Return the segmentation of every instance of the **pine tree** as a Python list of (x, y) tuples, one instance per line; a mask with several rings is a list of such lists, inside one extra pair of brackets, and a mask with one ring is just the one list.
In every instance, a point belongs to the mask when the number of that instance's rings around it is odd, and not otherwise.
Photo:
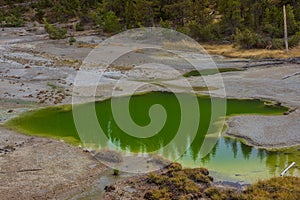
[(128, 0), (126, 1), (125, 10), (125, 17), (126, 27), (130, 29), (133, 28), (137, 27), (136, 14), (136, 1), (134, 0)]
[(264, 13), (264, 18), (262, 24), (262, 29), (263, 33), (267, 34), (268, 37), (275, 38), (282, 38), (283, 36), (283, 18), (282, 9), (277, 8), (279, 7), (272, 6), (267, 8), (266, 9)]
[(300, 30), (299, 27), (300, 29), (299, 24), (300, 26), (299, 22), (298, 24), (295, 18), (294, 11), (293, 7), (292, 6), (288, 4), (286, 7), (287, 17), (288, 29), (288, 33), (289, 35), (293, 35)]
[(172, 21), (178, 26), (182, 26), (182, 28), (185, 24), (185, 21), (189, 18), (191, 11), (191, 5), (192, 5), (190, 0), (173, 0), (171, 4), (165, 5), (164, 6), (162, 9), (168, 17), (168, 19)]
[(136, 24), (140, 26), (153, 26), (154, 22), (154, 11), (152, 3), (152, 1), (148, 0), (140, 0), (136, 2), (135, 11), (136, 14), (135, 17)]
[(203, 26), (204, 26), (212, 22), (212, 17), (210, 14), (212, 10), (209, 7), (209, 1), (207, 0), (195, 0), (192, 5), (192, 12), (191, 14), (193, 18), (194, 18), (197, 23)]
[(244, 18), (242, 18), (241, 9), (241, 4), (240, 0), (219, 0), (218, 4), (220, 10), (223, 15), (221, 23), (222, 23), (222, 26), (225, 31), (225, 34), (234, 34), (236, 29), (236, 28), (240, 28), (242, 27), (242, 23), (244, 20)]

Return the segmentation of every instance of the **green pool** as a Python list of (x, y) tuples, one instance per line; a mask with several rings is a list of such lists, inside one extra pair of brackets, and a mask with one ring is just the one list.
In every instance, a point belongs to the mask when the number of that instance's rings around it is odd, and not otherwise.
[[(206, 95), (197, 97), (200, 113), (200, 120), (198, 130), (195, 137), (191, 137), (187, 130), (185, 140), (172, 144), (174, 149), (180, 149), (183, 143), (191, 146), (178, 160), (185, 166), (190, 167), (196, 167), (203, 166), (209, 168), (218, 179), (251, 182), (255, 181), (260, 178), (268, 178), (279, 174), (282, 169), (290, 162), (300, 159), (300, 153), (296, 150), (291, 149), (282, 151), (272, 152), (264, 150), (260, 150), (247, 146), (236, 140), (220, 137), (217, 143), (209, 154), (202, 159), (199, 153), (211, 120), (219, 121), (217, 119), (224, 116), (218, 116), (212, 119), (211, 106), (212, 99)], [(174, 94), (163, 92), (154, 92), (135, 96), (130, 98), (129, 106), (130, 116), (135, 123), (140, 126), (145, 126), (152, 122), (149, 113), (149, 109), (154, 105), (158, 104), (164, 107), (167, 117), (166, 121), (162, 129), (154, 135), (150, 137), (143, 137), (143, 133), (135, 133), (141, 137), (135, 137), (131, 134), (126, 134), (118, 125), (113, 116), (111, 106), (111, 99), (93, 104), (87, 104), (79, 105), (75, 108), (85, 116), (85, 111), (91, 108), (95, 108), (97, 119), (101, 128), (111, 143), (123, 150), (137, 153), (141, 152), (145, 153), (157, 151), (161, 148), (171, 143), (177, 132), (180, 126), (181, 118), (181, 110), (178, 100)], [(15, 129), (26, 134), (51, 137), (64, 140), (75, 145), (81, 144), (80, 139), (88, 143), (94, 142), (98, 148), (106, 148), (108, 144), (104, 143), (97, 138), (97, 134), (93, 128), (88, 126), (78, 134), (73, 119), (72, 106), (68, 105), (66, 106), (52, 107), (29, 112), (22, 115), (7, 122), (5, 126)], [(227, 99), (227, 116), (246, 114), (281, 115), (289, 108), (267, 104), (263, 101), (250, 99), (243, 100), (233, 99)], [(177, 94), (187, 102), (191, 101), (191, 95), (185, 94)], [(292, 175), (299, 175), (299, 169), (295, 168), (288, 172)], [(221, 105), (224, 99), (214, 98), (217, 107)], [(119, 97), (116, 102), (121, 104), (126, 97)], [(88, 137), (85, 139), (82, 132), (86, 132), (86, 135), (93, 135), (94, 138)], [(175, 153), (168, 151), (161, 154), (168, 158), (168, 154)], [(89, 115), (84, 118), (89, 125)], [(187, 106), (186, 109), (194, 110), (195, 108)]]

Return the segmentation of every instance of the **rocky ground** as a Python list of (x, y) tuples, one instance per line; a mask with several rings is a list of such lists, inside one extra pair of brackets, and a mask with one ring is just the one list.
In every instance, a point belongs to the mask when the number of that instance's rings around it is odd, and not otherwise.
[(82, 149), (71, 146), (59, 141), (52, 140), (44, 138), (40, 138), (21, 135), (5, 129), (0, 128), (0, 177), (1, 181), (0, 186), (1, 199), (64, 199), (72, 197), (76, 193), (83, 191), (89, 186), (94, 183), (101, 173), (104, 171), (105, 167), (96, 160), (88, 153), (84, 153)]
[[(37, 35), (20, 28), (21, 29), (5, 29), (5, 31), (0, 33), (0, 46), (1, 50), (0, 61), (0, 76), (1, 82), (0, 103), (0, 123), (3, 123), (9, 119), (25, 111), (51, 105), (71, 103), (72, 86), (74, 75), (83, 58), (87, 55), (91, 48), (78, 48), (70, 47), (66, 41), (55, 43), (49, 41), (44, 33)], [(63, 142), (45, 138), (33, 137), (22, 135), (4, 128), (0, 126), (0, 174), (1, 178), (0, 189), (0, 199), (65, 199), (82, 192), (91, 185), (95, 183), (106, 168), (96, 159), (82, 149), (78, 147), (71, 146)], [(93, 41), (93, 35), (88, 38)], [(78, 50), (75, 53), (72, 49)]]
[(265, 148), (279, 148), (293, 146), (298, 146), (300, 143), (300, 135), (298, 131), (300, 127), (299, 119), (300, 115), (299, 108), (300, 98), (300, 76), (294, 76), (292, 75), (300, 71), (300, 64), (281, 64), (281, 65), (265, 67), (251, 68), (242, 73), (230, 74), (224, 74), (223, 78), (225, 82), (226, 92), (228, 96), (238, 98), (250, 98), (269, 99), (287, 106), (290, 108), (290, 112), (285, 113), (285, 116), (238, 116), (230, 118), (228, 122), (228, 128), (225, 134), (236, 137), (243, 138), (248, 144)]
[(265, 148), (273, 149), (294, 146), (299, 146), (300, 142), (299, 126), (300, 122), (300, 114), (298, 109), (288, 115), (282, 116), (247, 116), (233, 117), (229, 119), (227, 123), (228, 127), (226, 134), (233, 137), (241, 138), (249, 145)]
[[(32, 32), (23, 28), (13, 29), (6, 28), (4, 32), (0, 32), (0, 90), (0, 124), (25, 111), (51, 105), (68, 104), (72, 102), (73, 87), (76, 75), (82, 64), (89, 54), (104, 38), (93, 32), (85, 32), (75, 35), (77, 42), (71, 47), (67, 40), (53, 41), (48, 40), (47, 35), (42, 31)], [(104, 167), (92, 158), (90, 154), (84, 153), (82, 149), (54, 140), (21, 135), (1, 127), (0, 132), (0, 174), (1, 178), (0, 189), (1, 199), (12, 199), (21, 197), (30, 199), (55, 198), (62, 199), (79, 192), (101, 173)], [(229, 119), (226, 134), (234, 137), (243, 138), (248, 144), (265, 148), (296, 146), (300, 144), (300, 136), (296, 130), (300, 130), (299, 116), (300, 100), (300, 66), (297, 62), (285, 61), (274, 62), (269, 60), (257, 62), (246, 60), (227, 60), (218, 56), (214, 56), (217, 66), (227, 68), (232, 67), (246, 69), (245, 71), (229, 72), (222, 74), (227, 96), (231, 98), (255, 98), (273, 100), (291, 108), (292, 112), (284, 116), (236, 116)], [(147, 82), (151, 84), (137, 89), (141, 92), (154, 90), (168, 90), (153, 80), (163, 80), (164, 85), (170, 86), (176, 91), (187, 91), (179, 77), (190, 69), (188, 65), (176, 56), (163, 54), (162, 52), (136, 50), (117, 60), (107, 69), (99, 67), (95, 72), (90, 68), (90, 72), (102, 74), (101, 84), (95, 95), (97, 99), (104, 99), (112, 96), (112, 89), (116, 90), (118, 95), (123, 95), (136, 88), (136, 83)], [(99, 54), (95, 54), (98, 61), (105, 58), (100, 66), (116, 59), (114, 53), (132, 50), (132, 46), (143, 47), (128, 41), (123, 44), (116, 43), (96, 48)], [(216, 75), (209, 75), (205, 79), (210, 82), (211, 93), (217, 96), (223, 96), (220, 88), (220, 77)], [(190, 77), (188, 79), (198, 94), (208, 93), (200, 88), (205, 87), (205, 82), (197, 77)], [(165, 65), (171, 64), (177, 66), (175, 71), (162, 67), (153, 69), (151, 65), (138, 67), (146, 63), (159, 62)], [(89, 96), (89, 86), (85, 86), (82, 91), (78, 90), (76, 95)], [(137, 58), (143, 58), (143, 62), (139, 63)], [(204, 65), (208, 68), (212, 66)]]

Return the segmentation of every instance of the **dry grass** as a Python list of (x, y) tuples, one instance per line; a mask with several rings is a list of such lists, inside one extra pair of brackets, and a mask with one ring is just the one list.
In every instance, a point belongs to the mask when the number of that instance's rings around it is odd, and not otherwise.
[(189, 41), (185, 40), (180, 40), (182, 41), (174, 42), (167, 42), (169, 41), (163, 42), (163, 47), (167, 49), (174, 50), (179, 50), (196, 51), (203, 51), (202, 47), (196, 42)]
[(255, 59), (276, 58), (280, 58), (299, 57), (300, 55), (300, 45), (290, 50), (288, 54), (286, 54), (285, 50), (276, 50), (258, 49), (254, 49), (248, 50), (244, 49), (234, 48), (233, 45), (220, 45), (202, 44), (202, 46), (208, 53), (217, 55), (221, 55), (232, 58), (248, 58)]
[(135, 67), (133, 66), (122, 66), (112, 65), (108, 67), (111, 68), (113, 70), (124, 71), (128, 71), (133, 69)]
[(95, 44), (83, 43), (79, 43), (77, 47), (80, 48), (95, 48), (100, 44)]
[(200, 197), (203, 196), (203, 192), (206, 188), (210, 187), (213, 178), (209, 176), (208, 170), (203, 168), (189, 169), (182, 169), (181, 165), (177, 163), (173, 163), (168, 166), (166, 171), (162, 173), (163, 172), (157, 173), (152, 173), (148, 174), (146, 180), (148, 184), (152, 184), (160, 189), (156, 189), (150, 190), (144, 195), (144, 198), (149, 200), (172, 199), (189, 199), (189, 193), (196, 197)]
[(82, 65), (82, 61), (81, 60), (63, 59), (56, 59), (56, 61), (55, 65), (60, 66), (67, 66), (76, 68), (81, 66)]
[(245, 49), (241, 49), (230, 44), (223, 45), (207, 44), (203, 44), (202, 43), (200, 47), (197, 43), (189, 42), (191, 41), (182, 40), (184, 41), (176, 42), (164, 42), (163, 45), (165, 48), (177, 50), (184, 50), (182, 49), (189, 50), (198, 50), (202, 51), (202, 50), (201, 46), (210, 54), (221, 55), (232, 58), (248, 58), (255, 59), (276, 58), (280, 58), (299, 57), (300, 55), (300, 45), (290, 50), (288, 54), (283, 50), (279, 50), (257, 49), (251, 49), (249, 50)]
[(143, 49), (137, 49), (133, 52), (143, 54), (145, 53)]

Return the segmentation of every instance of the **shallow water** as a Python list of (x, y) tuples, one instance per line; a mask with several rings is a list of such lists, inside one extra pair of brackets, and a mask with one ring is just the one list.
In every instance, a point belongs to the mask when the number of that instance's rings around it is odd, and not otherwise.
[[(26, 113), (17, 118), (11, 120), (5, 125), (27, 134), (47, 136), (61, 139), (74, 144), (80, 144), (80, 139), (85, 143), (93, 143), (100, 148), (106, 148), (112, 145), (117, 146), (117, 148), (125, 151), (145, 154), (157, 151), (167, 158), (171, 157), (187, 145), (191, 146), (177, 161), (188, 167), (207, 167), (214, 175), (219, 180), (223, 180), (252, 182), (259, 179), (263, 179), (278, 175), (289, 163), (300, 159), (300, 152), (292, 149), (278, 152), (272, 152), (264, 150), (260, 150), (247, 146), (236, 140), (220, 137), (217, 143), (211, 152), (202, 159), (200, 155), (200, 150), (209, 127), (210, 123), (217, 124), (223, 116), (219, 113), (213, 117), (211, 111), (212, 99), (206, 96), (197, 97), (200, 111), (200, 121), (195, 138), (189, 131), (189, 124), (197, 123), (196, 119), (188, 119), (189, 123), (183, 129), (185, 137), (178, 142), (173, 141), (184, 120), (181, 117), (184, 112), (193, 112), (199, 108), (192, 107), (193, 95), (183, 94), (179, 94), (180, 100), (185, 102), (183, 106), (185, 110), (181, 110), (178, 99), (171, 93), (153, 92), (147, 94), (131, 97), (129, 104), (130, 117), (140, 126), (147, 126), (154, 119), (149, 116), (149, 109), (154, 105), (158, 104), (164, 107), (167, 119), (162, 128), (158, 131), (156, 135), (149, 137), (142, 137), (145, 136), (142, 131), (136, 135), (128, 134), (119, 127), (119, 123), (114, 120), (111, 107), (111, 100), (89, 104), (79, 105), (75, 107), (82, 116), (85, 125), (79, 135), (74, 124), (71, 106), (52, 107)], [(280, 115), (289, 109), (284, 107), (266, 104), (262, 101), (258, 100), (247, 100), (227, 99), (227, 116), (242, 114)], [(95, 107), (97, 119), (104, 133), (110, 140), (104, 142), (98, 138), (99, 134), (90, 124), (91, 116), (87, 111)], [(122, 109), (123, 104), (127, 97), (120, 97), (115, 100), (117, 109)], [(215, 107), (221, 106), (225, 99), (214, 98)], [(288, 172), (291, 175), (299, 175), (299, 168), (294, 168)], [(171, 143), (172, 148), (167, 151), (161, 152), (161, 148)], [(126, 115), (121, 121), (127, 121)], [(223, 129), (223, 126), (211, 130)]]
[[(280, 173), (289, 165), (293, 162), (300, 160), (300, 152), (296, 149), (292, 149), (280, 151), (269, 151), (248, 146), (235, 139), (232, 139), (221, 137), (211, 153), (203, 159), (199, 159), (191, 160), (189, 155), (185, 155), (179, 160), (184, 166), (191, 167), (195, 167), (204, 166), (210, 170), (216, 180), (224, 180), (243, 183), (252, 183), (263, 179), (267, 179), (276, 176), (280, 176)], [(298, 164), (298, 166), (291, 168), (286, 175), (300, 176), (300, 169)]]

